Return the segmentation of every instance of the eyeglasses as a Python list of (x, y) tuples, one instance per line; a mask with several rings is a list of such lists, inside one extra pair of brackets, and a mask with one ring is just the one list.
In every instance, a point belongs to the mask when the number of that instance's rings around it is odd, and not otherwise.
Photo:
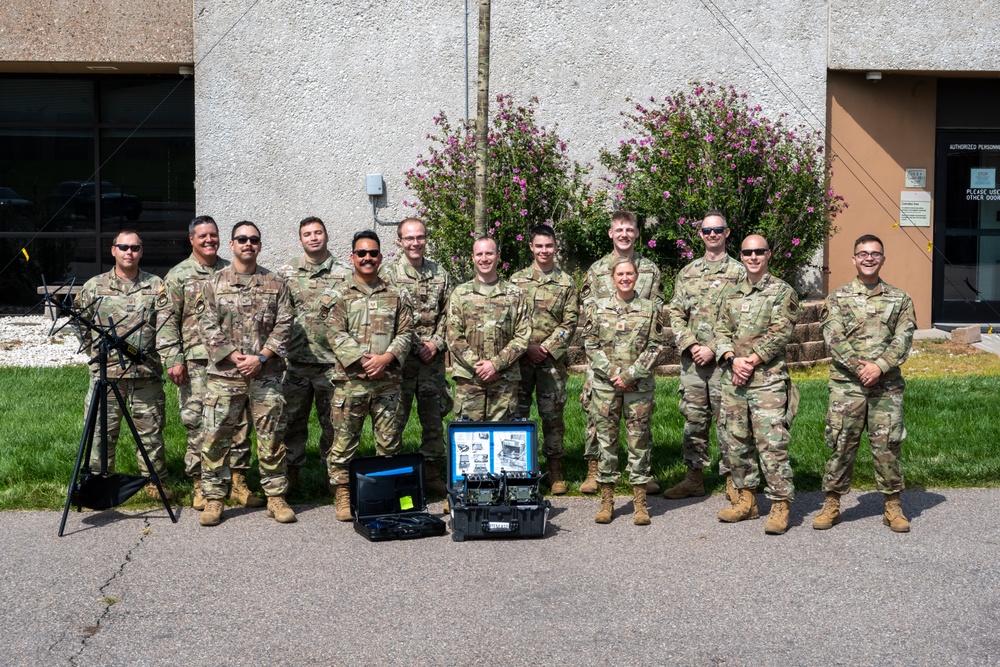
[(353, 251), (353, 252), (357, 257), (362, 258), (369, 256), (376, 258), (380, 255), (380, 250), (376, 249), (368, 250), (370, 249), (358, 249)]
[(115, 244), (115, 247), (119, 250), (123, 252), (130, 250), (134, 253), (138, 252), (142, 250), (142, 246), (140, 245), (119, 244)]
[(753, 255), (759, 256), (763, 256), (770, 250), (767, 248), (749, 248), (743, 249), (741, 251), (742, 256), (749, 257)]
[(704, 227), (700, 230), (703, 235), (711, 235), (713, 234), (718, 235), (722, 235), (728, 227), (722, 226), (719, 227)]
[(242, 235), (232, 238), (240, 245), (246, 244), (248, 241), (253, 245), (259, 244), (261, 240), (259, 236), (255, 235), (251, 236)]
[(426, 235), (422, 235), (418, 236), (413, 236), (401, 237), (401, 241), (406, 244), (411, 244), (426, 241)]
[(880, 260), (884, 255), (884, 253), (876, 251), (872, 252), (865, 251), (861, 251), (856, 253), (855, 252), (855, 256), (862, 260), (868, 259), (870, 257), (875, 260)]

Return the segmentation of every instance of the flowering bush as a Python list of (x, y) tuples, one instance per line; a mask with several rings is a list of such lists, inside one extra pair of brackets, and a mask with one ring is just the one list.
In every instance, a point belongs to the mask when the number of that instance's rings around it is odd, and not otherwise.
[[(537, 125), (534, 117), (537, 98), (532, 98), (526, 106), (516, 106), (510, 95), (502, 94), (496, 97), (488, 135), (490, 150), (487, 192), (488, 233), (499, 242), (501, 259), (500, 274), (506, 276), (532, 263), (527, 236), (528, 230), (538, 224), (552, 224), (561, 238), (563, 228), (591, 227), (590, 219), (607, 221), (604, 193), (592, 193), (583, 178), (590, 170), (568, 159), (566, 143), (552, 130)], [(457, 280), (468, 280), (473, 274), (471, 255), (474, 233), (475, 123), (451, 124), (442, 111), (434, 120), (438, 133), (426, 135), (432, 143), (427, 155), (418, 155), (416, 166), (405, 173), (405, 183), (417, 196), (417, 200), (403, 205), (417, 209), (415, 214), (426, 221), (429, 235), (428, 255), (448, 268)], [(573, 244), (562, 238), (563, 249), (572, 248)]]
[(731, 226), (730, 244), (735, 250), (746, 235), (755, 233), (766, 237), (772, 250), (771, 272), (792, 282), (834, 230), (832, 220), (847, 205), (829, 186), (830, 158), (825, 155), (822, 140), (796, 128), (787, 130), (780, 119), (773, 122), (761, 115), (761, 107), (748, 105), (746, 94), (739, 94), (733, 89), (693, 83), (690, 90), (673, 92), (659, 102), (650, 97), (649, 106), (636, 103), (633, 112), (625, 113), (624, 125), (636, 135), (620, 142), (617, 152), (603, 151), (601, 159), (611, 172), (611, 187), (618, 206), (632, 210), (645, 222), (644, 238), (649, 240), (647, 253), (656, 257), (669, 276), (701, 252), (703, 247), (696, 233), (704, 212), (713, 208), (722, 211)]

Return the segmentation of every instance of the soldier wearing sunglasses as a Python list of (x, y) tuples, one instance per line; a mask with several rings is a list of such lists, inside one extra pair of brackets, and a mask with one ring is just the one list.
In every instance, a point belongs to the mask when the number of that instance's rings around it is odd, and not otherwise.
[(717, 335), (711, 346), (726, 374), (722, 383), (722, 408), (718, 425), (720, 448), (727, 448), (733, 486), (737, 493), (736, 503), (717, 514), (720, 521), (733, 522), (757, 518), (756, 490), (762, 471), (767, 484), (765, 493), (772, 502), (765, 533), (782, 534), (788, 530), (790, 503), (794, 495), (793, 477), (788, 456), (789, 430), (797, 405), (797, 391), (791, 383), (785, 358), (786, 345), (791, 338), (798, 313), (798, 297), (790, 285), (768, 273), (768, 264), (771, 254), (766, 238), (751, 234), (742, 242), (741, 255), (747, 278), (725, 291), (717, 325)]
[(327, 461), (329, 479), (334, 491), (337, 520), (350, 522), (349, 464), (356, 454), (365, 420), (371, 414), (377, 454), (383, 456), (401, 453), (403, 427), (401, 394), (402, 366), (411, 350), (413, 319), (410, 301), (399, 289), (378, 276), (381, 263), (380, 239), (374, 231), (365, 230), (355, 234), (352, 243), (353, 274), (330, 292), (332, 306), (325, 320), (328, 339), (337, 359), (331, 415), (335, 428), (334, 440)]
[(852, 260), (857, 272), (857, 280), (830, 293), (825, 306), (822, 328), (825, 341), (831, 352), (826, 441), (832, 451), (826, 466), (823, 482), (826, 499), (822, 510), (813, 523), (814, 529), (828, 529), (840, 522), (840, 497), (850, 491), (855, 459), (863, 430), (868, 430), (877, 490), (884, 496), (885, 508), (883, 521), (893, 532), (909, 532), (910, 525), (901, 508), (899, 498), (903, 485), (901, 449), (906, 433), (903, 423), (903, 394), (905, 383), (899, 369), (909, 353), (916, 324), (912, 301), (906, 293), (881, 280), (880, 271), (885, 262), (884, 247), (880, 239), (872, 235), (863, 235), (855, 242)]
[[(705, 254), (684, 267), (677, 276), (672, 297), (667, 306), (670, 322), (680, 355), (681, 371), (679, 410), (685, 419), (682, 450), (687, 472), (684, 480), (663, 492), (664, 498), (675, 499), (706, 495), (703, 476), (711, 461), (708, 448), (710, 428), (713, 418), (718, 425), (720, 415), (723, 371), (716, 361), (715, 352), (711, 346), (725, 290), (744, 279), (746, 272), (742, 264), (727, 254), (726, 245), (730, 232), (726, 219), (720, 211), (707, 211), (697, 232), (705, 245)], [(719, 474), (725, 478), (727, 498), (733, 503), (737, 496), (732, 483), (724, 440), (719, 438)]]
[(296, 515), (284, 499), (287, 489), (286, 451), (282, 441), (285, 419), (281, 381), (284, 370), (283, 361), (291, 335), (294, 313), (289, 292), (283, 279), (258, 265), (257, 258), (262, 247), (259, 229), (253, 222), (243, 221), (233, 227), (230, 244), (234, 259), (229, 266), (217, 272), (206, 284), (197, 305), (203, 337), (210, 361), (203, 416), (205, 435), (202, 451), (202, 490), (207, 503), (199, 522), (205, 527), (221, 523), (223, 511), (222, 500), (226, 496), (229, 484), (228, 463), (233, 436), (248, 401), (257, 440), (258, 463), (262, 486), (267, 497), (267, 516), (281, 523), (296, 522)]
[[(128, 364), (124, 369), (119, 363), (108, 363), (107, 379), (116, 380), (120, 391), (127, 400), (137, 431), (163, 487), (167, 501), (174, 497), (166, 487), (167, 469), (165, 459), (165, 447), (162, 433), (165, 419), (165, 398), (162, 379), (163, 367), (156, 343), (158, 320), (156, 300), (163, 283), (159, 277), (138, 269), (143, 252), (142, 240), (134, 230), (122, 230), (114, 239), (111, 250), (115, 263), (111, 270), (90, 279), (83, 286), (76, 302), (86, 316), (104, 324), (113, 321), (117, 332), (123, 333), (142, 321), (144, 325), (129, 337), (129, 343), (146, 352), (146, 360), (142, 365)], [(114, 396), (110, 396), (107, 405), (108, 472), (115, 472), (117, 441), (123, 415)], [(96, 354), (92, 332), (83, 329), (80, 333), (83, 351), (88, 357)], [(91, 386), (84, 405), (87, 412), (93, 385), (98, 381), (97, 368), (91, 367)], [(100, 452), (95, 447), (90, 463), (92, 470), (100, 470)], [(160, 500), (156, 485), (151, 482), (145, 486), (145, 493), (152, 498)], [(145, 477), (151, 473), (137, 450), (138, 466)]]

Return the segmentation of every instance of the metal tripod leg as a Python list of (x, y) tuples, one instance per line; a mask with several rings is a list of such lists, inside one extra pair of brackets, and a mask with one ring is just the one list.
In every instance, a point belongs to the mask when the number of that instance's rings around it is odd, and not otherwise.
[[(58, 536), (63, 536), (66, 522), (74, 493), (84, 460), (86, 460), (89, 468), (89, 463), (96, 426), (97, 417), (102, 405), (102, 401), (99, 395), (102, 391), (102, 383), (96, 381), (92, 394), (85, 420), (85, 428), (81, 438), (66, 501), (59, 528)], [(104, 442), (103, 446), (106, 460), (106, 427), (102, 435)], [(83, 509), (79, 504), (76, 511)]]
[(146, 465), (150, 475), (150, 479), (156, 487), (165, 508), (173, 523), (177, 523), (177, 519), (173, 512), (169, 502), (165, 497), (161, 483), (136, 428), (130, 413), (116, 383), (111, 386), (122, 412), (122, 414), (134, 438), (137, 449)]

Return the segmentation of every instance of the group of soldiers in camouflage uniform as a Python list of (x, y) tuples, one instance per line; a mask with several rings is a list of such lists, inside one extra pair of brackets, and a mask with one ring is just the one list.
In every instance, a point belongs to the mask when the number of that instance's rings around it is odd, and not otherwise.
[[(400, 259), (383, 267), (380, 240), (372, 230), (354, 235), (349, 266), (332, 258), (324, 222), (311, 216), (298, 225), (304, 254), (272, 273), (256, 264), (262, 241), (255, 223), (239, 222), (231, 230), (232, 263), (218, 257), (219, 231), (212, 217), (195, 217), (188, 230), (193, 254), (161, 279), (137, 269), (143, 246), (136, 232), (122, 231), (113, 243), (114, 269), (87, 282), (79, 298), (83, 309), (126, 328), (146, 318), (131, 342), (148, 351), (147, 362), (119, 373), (157, 477), (164, 479), (162, 355), (169, 379), (178, 386), (181, 419), (188, 431), (185, 471), (195, 482), (194, 504), (206, 526), (221, 522), (225, 496), (243, 506), (262, 507), (280, 523), (297, 520), (284, 498), (305, 463), (308, 418), (315, 403), (321, 428), (320, 447), (339, 520), (351, 520), (347, 469), (357, 450), (363, 423), (371, 414), (378, 455), (401, 452), (402, 432), (416, 397), (428, 492), (445, 493), (443, 418), (497, 421), (528, 417), (533, 397), (541, 420), (548, 483), (556, 496), (568, 491), (562, 472), (568, 345), (579, 325), (590, 364), (580, 401), (587, 413), (584, 493), (601, 493), (600, 524), (612, 521), (620, 421), (625, 421), (635, 524), (648, 525), (647, 493), (659, 493), (650, 466), (655, 367), (670, 325), (681, 354), (680, 409), (685, 418), (683, 457), (689, 473), (663, 496), (672, 499), (706, 495), (703, 472), (710, 464), (708, 433), (715, 419), (728, 506), (718, 514), (721, 521), (734, 522), (758, 517), (755, 492), (762, 472), (772, 507), (765, 532), (785, 533), (794, 489), (788, 456), (789, 428), (799, 401), (784, 358), (799, 308), (794, 289), (767, 272), (770, 251), (766, 239), (752, 234), (741, 242), (742, 265), (726, 253), (729, 228), (720, 211), (707, 212), (698, 231), (706, 253), (679, 272), (671, 300), (665, 304), (659, 268), (634, 250), (639, 228), (634, 213), (617, 211), (608, 230), (614, 249), (591, 267), (581, 288), (555, 264), (558, 248), (553, 228), (542, 224), (528, 232), (534, 262), (505, 281), (498, 276), (499, 248), (490, 235), (473, 242), (474, 279), (453, 288), (448, 272), (424, 256), (428, 235), (424, 222), (410, 217), (397, 226)], [(908, 354), (916, 321), (909, 296), (878, 278), (884, 257), (881, 240), (869, 235), (857, 241), (853, 259), (859, 279), (829, 295), (822, 330), (832, 353), (827, 443), (833, 449), (824, 478), (826, 502), (813, 528), (828, 529), (840, 521), (839, 497), (850, 490), (852, 469), (862, 431), (869, 429), (879, 490), (886, 495), (885, 523), (898, 532), (910, 529), (900, 507), (903, 381), (898, 369)], [(251, 422), (257, 435), (259, 469), (266, 502), (247, 488)], [(111, 470), (120, 415), (108, 415)], [(445, 351), (451, 352), (454, 400), (445, 377)], [(152, 482), (145, 491), (159, 497)]]

